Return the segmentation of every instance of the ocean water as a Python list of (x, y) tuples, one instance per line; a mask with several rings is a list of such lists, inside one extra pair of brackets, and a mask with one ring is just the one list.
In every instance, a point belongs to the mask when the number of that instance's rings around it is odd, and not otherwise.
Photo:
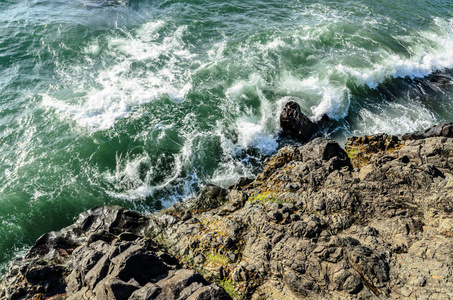
[(422, 129), (440, 122), (453, 120), (453, 1), (365, 0), (360, 1), (256, 0), (227, 1), (211, 0), (131, 0), (127, 1), (95, 0), (0, 0), (0, 275), (14, 257), (29, 248), (41, 234), (71, 224), (79, 213), (94, 206), (116, 204), (145, 213), (188, 199), (207, 182), (227, 187), (242, 176), (253, 177), (260, 170), (263, 158), (275, 152), (280, 145), (278, 117), (283, 105), (290, 100), (298, 102), (305, 114), (315, 121), (327, 114), (332, 120), (332, 126), (322, 134), (343, 143), (348, 136), (384, 132), (396, 134)]

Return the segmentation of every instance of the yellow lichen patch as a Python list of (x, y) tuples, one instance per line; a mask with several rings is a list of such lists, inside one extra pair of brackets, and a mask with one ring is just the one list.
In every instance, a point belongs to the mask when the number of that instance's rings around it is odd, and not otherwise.
[(207, 226), (212, 222), (212, 218), (211, 216), (201, 215), (200, 214), (199, 219), (200, 221), (203, 226)]
[(223, 287), (226, 292), (231, 296), (234, 298), (237, 298), (235, 297), (237, 293), (235, 290), (235, 287), (231, 280), (230, 279), (226, 279), (224, 280), (218, 281), (218, 284)]
[(357, 156), (357, 150), (354, 148), (350, 147), (346, 147), (345, 150), (346, 153), (351, 160), (355, 159)]
[(396, 151), (402, 148), (404, 144), (399, 141), (391, 136), (385, 135), (379, 135), (367, 137), (367, 136), (359, 138), (351, 138), (345, 145), (345, 151), (351, 161), (352, 167), (360, 168), (366, 165), (371, 163), (370, 160), (372, 156), (378, 153), (381, 153), (385, 155), (392, 155)]
[(273, 202), (280, 204), (286, 203), (286, 201), (280, 198), (278, 193), (271, 191), (266, 191), (256, 195), (252, 195), (249, 199), (253, 202), (257, 202), (257, 201), (265, 203), (270, 201)]
[(272, 197), (273, 193), (273, 192), (270, 191), (266, 191), (256, 195), (252, 195), (251, 199), (252, 199), (256, 201), (267, 201), (268, 198)]
[(208, 218), (204, 219), (204, 222), (203, 222), (207, 232), (214, 233), (218, 235), (218, 236), (231, 237), (229, 233), (230, 229), (228, 225), (230, 223), (226, 222), (225, 223), (225, 218), (222, 218), (218, 216)]
[(187, 263), (190, 263), (190, 256), (188, 255), (184, 255), (182, 256), (183, 260)]
[(224, 266), (229, 264), (230, 263), (229, 259), (224, 256), (217, 253), (211, 253), (211, 252), (206, 255), (206, 264), (210, 264), (216, 266)]

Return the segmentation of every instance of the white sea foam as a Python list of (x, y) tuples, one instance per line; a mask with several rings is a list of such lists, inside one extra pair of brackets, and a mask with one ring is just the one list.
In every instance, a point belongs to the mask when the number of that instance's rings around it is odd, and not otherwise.
[[(106, 193), (117, 198), (120, 198), (130, 200), (142, 199), (146, 197), (154, 195), (154, 193), (170, 186), (177, 180), (181, 173), (182, 168), (182, 164), (178, 155), (175, 156), (172, 172), (165, 177), (161, 182), (153, 182), (153, 177), (161, 171), (155, 169), (150, 163), (150, 159), (147, 153), (134, 158), (117, 156), (116, 167), (115, 172), (105, 172), (103, 175), (106, 181), (110, 183), (114, 188), (106, 190)], [(144, 170), (142, 166), (146, 166), (146, 173), (143, 175)]]
[(254, 173), (253, 169), (249, 164), (247, 157), (243, 160), (237, 160), (241, 153), (240, 152), (244, 149), (242, 144), (235, 143), (224, 135), (220, 129), (217, 129), (216, 134), (220, 137), (221, 145), (223, 152), (224, 161), (220, 163), (212, 176), (210, 177), (209, 182), (223, 187), (227, 187), (232, 184), (236, 183), (240, 177), (254, 177)]
[(278, 144), (276, 140), (276, 135), (271, 133), (266, 133), (262, 124), (252, 122), (244, 120), (239, 120), (237, 123), (237, 128), (239, 136), (238, 140), (238, 144), (244, 148), (248, 148), (252, 147), (260, 149), (262, 153), (269, 155), (276, 151)]
[(252, 94), (258, 98), (260, 102), (259, 111), (257, 115), (252, 108), (245, 108), (246, 115), (239, 115), (236, 121), (236, 128), (238, 135), (238, 139), (237, 144), (231, 147), (239, 151), (243, 149), (252, 148), (259, 149), (264, 155), (269, 155), (276, 151), (278, 146), (277, 139), (278, 123), (275, 123), (276, 112), (274, 104), (263, 94), (262, 89), (266, 87), (266, 83), (259, 74), (254, 73), (249, 76), (248, 80), (242, 80), (235, 83), (229, 88), (225, 92), (227, 99), (231, 102), (237, 103), (237, 108), (242, 102), (248, 98), (246, 94)]
[[(410, 55), (391, 52), (383, 47), (378, 47), (374, 50), (357, 48), (351, 44), (350, 56), (356, 55), (358, 60), (368, 61), (369, 66), (355, 66), (348, 64), (348, 58), (339, 53), (326, 53), (325, 56), (306, 57), (317, 61), (308, 76), (302, 76), (291, 71), (283, 71), (278, 79), (277, 86), (279, 90), (296, 99), (304, 111), (313, 121), (317, 121), (326, 113), (330, 118), (338, 120), (347, 116), (349, 110), (351, 93), (346, 84), (350, 78), (359, 85), (365, 85), (373, 89), (388, 79), (409, 77), (414, 78), (424, 77), (437, 71), (453, 68), (453, 20), (448, 20), (436, 18), (431, 31), (415, 32), (408, 36), (394, 37), (407, 43)], [(320, 25), (314, 27), (306, 25), (300, 27), (306, 31), (294, 37), (298, 39), (304, 39), (308, 43), (317, 41), (321, 36), (332, 30), (329, 25), (323, 24), (320, 19)], [(334, 14), (328, 18), (334, 22), (345, 21)], [(380, 59), (367, 59), (371, 56), (380, 57)]]
[(295, 97), (302, 108), (310, 109), (310, 111), (304, 112), (311, 117), (312, 121), (319, 121), (325, 113), (332, 119), (340, 119), (345, 117), (348, 113), (350, 101), (350, 91), (346, 86), (333, 83), (329, 80), (329, 77), (320, 78), (321, 75), (308, 77), (301, 80), (287, 72), (286, 72), (281, 75), (278, 87), (288, 95)]
[(390, 102), (385, 105), (380, 106), (377, 110), (373, 111), (369, 109), (363, 108), (359, 111), (359, 116), (362, 121), (360, 126), (356, 126), (356, 130), (351, 133), (354, 135), (368, 135), (383, 132), (390, 134), (402, 134), (408, 132), (412, 132), (432, 126), (436, 123), (436, 119), (432, 112), (416, 101), (412, 101), (410, 102)]
[[(419, 36), (411, 37), (415, 40), (410, 47), (411, 53), (410, 57), (405, 57), (392, 53), (382, 53), (383, 59), (381, 62), (372, 64), (369, 68), (361, 68), (361, 69), (345, 66), (341, 64), (337, 65), (337, 70), (352, 77), (360, 85), (366, 85), (371, 88), (375, 88), (385, 80), (391, 78), (402, 78), (407, 77), (414, 78), (419, 77), (424, 77), (436, 71), (440, 71), (453, 67), (453, 20), (445, 20), (437, 17), (434, 21), (435, 28), (431, 31), (419, 32)], [(380, 49), (381, 53), (384, 50)]]
[[(232, 46), (228, 37), (212, 45), (200, 60), (184, 42), (188, 28), (184, 26), (171, 30), (164, 20), (148, 22), (132, 33), (110, 38), (106, 47), (95, 40), (84, 49), (89, 66), (78, 66), (79, 70), (75, 69), (75, 74), (86, 74), (96, 63), (94, 58), (102, 54), (112, 58), (105, 68), (94, 73), (93, 84), (89, 82), (78, 82), (80, 77), (68, 78), (76, 92), (83, 95), (79, 101), (75, 96), (63, 101), (51, 93), (43, 95), (43, 104), (54, 109), (60, 115), (75, 121), (81, 126), (98, 130), (110, 129), (117, 121), (130, 115), (135, 108), (166, 95), (175, 102), (182, 102), (192, 89), (192, 76), (198, 76), (197, 72), (205, 74), (212, 72), (212, 78), (208, 77), (195, 88), (202, 93), (218, 85), (223, 85), (225, 98), (218, 108), (228, 112), (230, 120), (219, 122), (216, 130), (207, 132), (191, 126), (177, 129), (183, 140), (180, 151), (174, 158), (175, 168), (161, 181), (153, 182), (153, 172), (159, 172), (150, 166), (145, 177), (140, 173), (142, 164), (148, 164), (149, 157), (121, 158), (117, 160), (117, 171), (104, 174), (106, 180), (113, 188), (107, 191), (110, 195), (125, 199), (141, 199), (162, 190), (184, 186), (182, 193), (187, 196), (193, 194), (193, 186), (206, 181), (224, 186), (234, 183), (240, 176), (253, 176), (253, 169), (241, 155), (252, 148), (268, 156), (277, 150), (278, 118), (283, 105), (289, 100), (298, 102), (304, 112), (314, 121), (318, 121), (325, 114), (336, 121), (345, 118), (349, 111), (351, 94), (346, 84), (351, 78), (361, 85), (375, 87), (389, 77), (424, 76), (436, 70), (453, 66), (452, 23), (436, 19), (437, 31), (421, 33), (427, 44), (412, 48), (413, 54), (408, 58), (378, 50), (385, 59), (361, 68), (348, 65), (344, 55), (333, 48), (317, 49), (319, 40), (333, 30), (328, 21), (332, 17), (337, 21), (345, 20), (334, 14), (319, 20), (320, 26), (302, 25), (294, 31), (276, 35), (263, 42), (251, 39)], [(402, 132), (414, 130), (433, 122), (433, 116), (416, 106), (405, 106), (395, 102), (378, 113), (364, 108), (358, 113), (364, 121), (363, 128), (371, 134), (377, 131)], [(222, 152), (221, 159), (213, 173), (205, 174), (197, 168), (204, 150), (198, 148), (205, 140), (220, 141)], [(283, 67), (277, 63), (285, 59), (281, 53), (306, 50), (303, 45), (316, 49), (301, 54), (301, 61), (308, 61), (307, 65)], [(212, 83), (219, 71), (215, 68), (225, 69), (218, 82)], [(239, 65), (242, 69), (236, 79), (230, 70), (237, 70)], [(271, 89), (278, 96), (274, 99), (266, 99)], [(135, 69), (135, 64), (145, 64), (145, 68)], [(187, 112), (187, 117), (197, 120), (192, 112)], [(391, 115), (396, 111), (402, 111), (402, 116)], [(225, 73), (232, 77), (223, 82)], [(159, 135), (165, 137), (165, 129)]]
[[(111, 196), (135, 202), (165, 190), (167, 195), (162, 199), (167, 206), (179, 200), (188, 198), (195, 194), (197, 186), (204, 182), (213, 183), (225, 187), (235, 182), (242, 176), (253, 176), (252, 168), (242, 161), (237, 159), (238, 151), (243, 150), (242, 144), (233, 142), (226, 137), (222, 127), (213, 131), (204, 132), (194, 131), (182, 131), (181, 133), (184, 138), (184, 143), (178, 153), (173, 156), (172, 171), (163, 178), (156, 182), (156, 178), (162, 171), (152, 164), (149, 154), (145, 153), (134, 157), (118, 155), (116, 159), (116, 170), (95, 175), (109, 183), (109, 187), (104, 191)], [(206, 178), (203, 170), (204, 166), (200, 164), (200, 160), (206, 160), (205, 156), (210, 149), (209, 147), (218, 142), (220, 143), (222, 161), (210, 177)]]
[[(100, 70), (93, 70), (93, 65), (78, 66), (82, 69), (75, 74), (82, 74), (82, 79), (77, 77), (71, 78), (70, 75), (65, 75), (67, 84), (76, 92), (85, 94), (71, 97), (72, 101), (60, 100), (51, 94), (43, 94), (43, 105), (54, 108), (61, 116), (74, 120), (81, 126), (90, 128), (94, 130), (104, 130), (113, 126), (116, 121), (127, 116), (137, 107), (166, 95), (176, 102), (182, 102), (192, 86), (186, 64), (195, 57), (186, 48), (182, 38), (187, 29), (185, 25), (180, 27), (163, 39), (159, 39), (161, 30), (166, 26), (164, 21), (148, 22), (132, 35), (127, 37), (111, 37), (108, 43), (106, 55), (112, 56), (112, 64)], [(94, 63), (88, 54), (99, 53), (99, 46), (97, 41), (86, 47), (87, 61)], [(87, 73), (95, 73), (95, 85), (85, 82)], [(148, 67), (139, 72), (134, 69), (134, 63), (145, 63)], [(69, 70), (61, 70), (62, 73)]]

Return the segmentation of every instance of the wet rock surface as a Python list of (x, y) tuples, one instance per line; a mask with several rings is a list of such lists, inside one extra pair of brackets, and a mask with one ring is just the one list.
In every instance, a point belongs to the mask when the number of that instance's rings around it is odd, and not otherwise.
[(228, 190), (213, 186), (207, 186), (198, 198), (145, 217), (117, 207), (96, 208), (81, 215), (77, 223), (58, 232), (43, 235), (24, 258), (13, 263), (3, 283), (3, 297), (15, 299), (39, 294), (44, 298), (59, 296), (63, 299), (80, 299), (94, 297), (101, 299), (220, 299), (230, 297), (239, 299), (453, 299), (453, 142), (451, 124), (442, 124), (425, 131), (403, 136), (379, 135), (349, 138), (344, 149), (329, 139), (317, 138), (302, 146), (286, 146), (266, 161), (263, 172), (254, 179), (242, 179)]
[[(300, 106), (296, 102), (290, 101), (285, 106), (283, 110), (280, 115), (280, 125), (282, 130), (281, 135), (284, 136), (288, 136), (300, 142), (305, 142), (309, 141), (312, 137), (319, 129), (319, 125), (313, 122), (306, 116), (301, 112)], [(323, 122), (327, 122), (328, 117), (324, 115)]]

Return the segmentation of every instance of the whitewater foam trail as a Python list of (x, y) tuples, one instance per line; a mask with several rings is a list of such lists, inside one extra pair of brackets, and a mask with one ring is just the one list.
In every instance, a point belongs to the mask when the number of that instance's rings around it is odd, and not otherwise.
[[(319, 38), (326, 35), (334, 37), (333, 43), (348, 43), (350, 49), (347, 55), (336, 49), (328, 49), (324, 56), (320, 56), (307, 75), (288, 70), (281, 72), (277, 81), (278, 90), (288, 95), (277, 101), (282, 102), (288, 97), (300, 104), (303, 111), (314, 121), (318, 121), (324, 114), (328, 115), (331, 119), (339, 121), (345, 119), (351, 112), (351, 101), (355, 101), (353, 110), (357, 110), (362, 120), (373, 119), (364, 123), (369, 125), (359, 126), (355, 124), (354, 134), (369, 134), (373, 132), (381, 132), (398, 133), (416, 130), (433, 125), (439, 118), (431, 113), (427, 113), (427, 109), (421, 101), (414, 103), (414, 99), (406, 98), (403, 94), (397, 104), (390, 105), (385, 103), (384, 99), (375, 99), (384, 102), (373, 104), (382, 106), (380, 113), (373, 108), (368, 106), (369, 101), (364, 101), (362, 105), (356, 101), (363, 101), (351, 92), (351, 88), (367, 87), (373, 89), (382, 88), (382, 84), (400, 78), (423, 78), (438, 72), (442, 72), (453, 68), (453, 19), (435, 18), (429, 29), (409, 32), (405, 29), (406, 35), (392, 36), (392, 44), (404, 45), (405, 52), (397, 52), (390, 47), (384, 46), (379, 47), (381, 37), (367, 27), (369, 37), (357, 29), (352, 30), (352, 35), (344, 33), (348, 25), (345, 20), (337, 15), (332, 15), (330, 19), (335, 25), (321, 23), (317, 26), (312, 27), (302, 26), (308, 31), (301, 36), (307, 45), (318, 42)], [(363, 48), (360, 44), (363, 39), (369, 40), (378, 47)], [(338, 33), (332, 31), (339, 28)], [(364, 35), (360, 37), (357, 32)]]
[[(76, 76), (71, 78), (72, 72), (66, 69), (60, 70), (60, 74), (66, 72), (70, 74), (62, 74), (73, 95), (65, 95), (69, 100), (60, 100), (51, 94), (42, 94), (44, 106), (54, 108), (59, 115), (74, 121), (80, 126), (89, 128), (93, 130), (105, 130), (111, 128), (118, 120), (128, 117), (136, 108), (162, 97), (168, 97), (176, 103), (183, 101), (192, 86), (187, 65), (196, 55), (187, 50), (183, 38), (187, 31), (187, 26), (182, 26), (176, 29), (168, 35), (161, 37), (161, 32), (165, 27), (166, 23), (161, 20), (146, 23), (134, 32), (133, 35), (129, 34), (125, 37), (110, 37), (106, 45), (101, 48), (107, 49), (107, 53), (100, 53), (100, 41), (93, 41), (85, 47), (87, 66), (79, 66), (78, 74), (83, 78)], [(93, 55), (110, 57), (110, 66), (96, 70), (98, 66), (92, 57)], [(95, 74), (94, 78), (88, 78), (91, 82), (87, 82), (86, 74)]]
[(420, 78), (425, 77), (435, 72), (453, 68), (453, 20), (448, 20), (436, 18), (433, 25), (435, 27), (430, 31), (419, 32), (417, 36), (411, 38), (415, 40), (410, 42), (408, 49), (410, 52), (410, 57), (404, 57), (404, 56), (389, 52), (382, 53), (383, 58), (382, 62), (371, 64), (368, 68), (360, 69), (348, 67), (341, 64), (337, 66), (337, 70), (350, 76), (360, 85), (366, 85), (371, 88), (375, 88), (387, 79), (396, 78)]
[[(319, 15), (319, 5), (310, 16), (312, 24), (301, 23), (286, 29), (254, 34), (240, 40), (224, 34), (201, 49), (189, 41), (193, 34), (187, 25), (172, 27), (169, 20), (155, 20), (147, 22), (131, 32), (109, 36), (105, 46), (99, 39), (88, 42), (84, 49), (86, 65), (82, 65), (67, 74), (68, 68), (62, 68), (59, 72), (70, 92), (61, 94), (50, 91), (42, 96), (42, 105), (54, 110), (60, 117), (74, 121), (79, 126), (95, 131), (112, 129), (118, 121), (129, 117), (141, 106), (166, 98), (177, 105), (189, 100), (193, 106), (206, 105), (209, 109), (223, 111), (224, 120), (216, 120), (216, 131), (183, 125), (175, 129), (181, 131), (182, 145), (172, 162), (176, 168), (161, 182), (154, 182), (151, 175), (140, 175), (140, 167), (148, 158), (124, 158), (116, 163), (123, 169), (104, 176), (111, 188), (106, 192), (113, 197), (130, 200), (144, 198), (182, 185), (182, 177), (187, 183), (182, 193), (192, 194), (199, 183), (209, 181), (223, 185), (231, 184), (241, 176), (253, 176), (252, 155), (244, 154), (256, 149), (260, 155), (271, 155), (278, 149), (279, 113), (288, 100), (300, 103), (303, 112), (316, 122), (326, 115), (338, 122), (343, 122), (350, 114), (352, 105), (357, 117), (364, 121), (348, 127), (347, 131), (360, 134), (386, 130), (390, 133), (420, 129), (435, 122), (436, 117), (418, 103), (411, 103), (409, 98), (390, 104), (383, 103), (379, 109), (368, 108), (350, 88), (364, 86), (375, 89), (388, 79), (422, 77), (453, 66), (453, 28), (451, 20), (436, 18), (430, 31), (415, 31), (403, 36), (391, 37), (406, 45), (408, 52), (398, 53), (387, 47), (375, 47), (378, 41), (372, 28), (374, 19), (370, 17), (363, 23), (371, 27), (364, 31), (350, 23), (340, 11), (322, 11), (327, 15)], [(198, 170), (192, 161), (197, 155), (191, 148), (203, 142), (221, 145), (220, 158), (213, 162), (217, 169), (208, 171)], [(196, 120), (201, 111), (186, 111)], [(367, 39), (373, 41), (368, 48), (360, 46)], [(102, 67), (96, 62), (97, 56), (105, 58)], [(80, 74), (90, 73), (94, 74), (88, 80)], [(161, 126), (159, 116), (155, 116), (157, 126)], [(191, 92), (196, 96), (187, 100)], [(344, 50), (346, 46), (350, 47), (348, 54)]]
[[(280, 93), (280, 97), (270, 101), (277, 102), (286, 96), (295, 97), (312, 120), (317, 122), (325, 113), (333, 120), (343, 120), (349, 113), (351, 93), (347, 83), (351, 81), (375, 89), (387, 79), (424, 77), (437, 71), (453, 67), (453, 21), (437, 18), (433, 20), (432, 30), (415, 32), (405, 36), (396, 36), (392, 38), (405, 44), (409, 53), (396, 53), (384, 48), (366, 49), (360, 47), (361, 40), (349, 40), (349, 34), (340, 31), (351, 30), (347, 19), (338, 10), (326, 11), (317, 6), (305, 12), (312, 12), (311, 20), (315, 24), (308, 25), (303, 22), (297, 29), (276, 33), (265, 41), (256, 42), (254, 35), (235, 46), (225, 35), (223, 42), (214, 43), (204, 57), (190, 51), (191, 47), (183, 39), (191, 34), (186, 24), (169, 31), (167, 21), (159, 20), (145, 23), (131, 34), (110, 37), (106, 47), (101, 47), (100, 41), (93, 41), (85, 47), (87, 66), (78, 73), (97, 73), (94, 79), (95, 84), (80, 81), (76, 76), (69, 82), (78, 98), (67, 96), (69, 100), (60, 100), (51, 93), (43, 95), (43, 105), (54, 108), (59, 115), (75, 121), (80, 126), (88, 127), (94, 130), (105, 130), (111, 128), (118, 120), (128, 117), (134, 109), (162, 97), (167, 96), (178, 104), (194, 89), (193, 78), (201, 71), (206, 71), (227, 62), (228, 67), (239, 63), (246, 72), (255, 72), (263, 81), (257, 82), (251, 77), (245, 81), (237, 81), (231, 86), (226, 88), (225, 94), (228, 100), (230, 94), (240, 93), (245, 89), (269, 90), (273, 87)], [(334, 48), (325, 50), (324, 57), (318, 55), (320, 61), (303, 72), (289, 70), (282, 61), (281, 53), (300, 51), (312, 52), (322, 39), (331, 35), (342, 43), (350, 42), (351, 52), (348, 56)], [(112, 56), (112, 65), (97, 72), (92, 70), (95, 66), (92, 56), (99, 55), (100, 48), (109, 49), (105, 56)], [(354, 56), (360, 61), (370, 59), (368, 64), (357, 66), (349, 63)], [(256, 146), (260, 142), (254, 142), (241, 133), (243, 142), (249, 146)], [(263, 124), (252, 123), (262, 128), (249, 126), (252, 131), (267, 130), (266, 135), (270, 133)], [(273, 76), (276, 61), (281, 72)], [(352, 38), (363, 33), (354, 28)], [(364, 23), (372, 26), (373, 19), (367, 18)], [(271, 152), (271, 146), (263, 146), (265, 152)], [(372, 35), (359, 38), (369, 39), (375, 43)], [(134, 70), (137, 65), (146, 65), (138, 71)], [(317, 58), (309, 55), (305, 57), (309, 61)], [(276, 118), (274, 113), (264, 119)], [(272, 75), (273, 79), (262, 79)], [(257, 65), (265, 66), (258, 70)], [(258, 92), (252, 92), (259, 98)], [(325, 15), (320, 16), (320, 9)]]

